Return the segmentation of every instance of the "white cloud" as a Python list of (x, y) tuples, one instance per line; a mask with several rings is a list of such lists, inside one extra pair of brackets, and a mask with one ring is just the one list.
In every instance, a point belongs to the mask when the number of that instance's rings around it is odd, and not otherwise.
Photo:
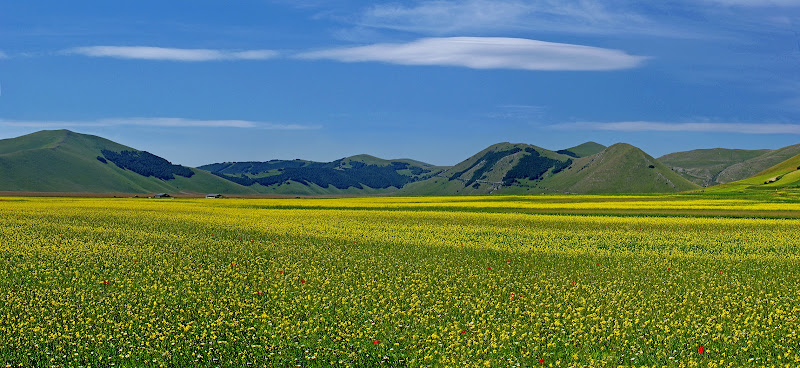
[(577, 129), (632, 132), (659, 131), (662, 132), (700, 132), (723, 133), (762, 134), (800, 134), (800, 124), (789, 124), (767, 123), (762, 124), (754, 123), (673, 123), (642, 121), (626, 121), (624, 122), (584, 122), (570, 123), (553, 126), (554, 128), (563, 129)]
[(630, 55), (623, 51), (571, 44), (556, 43), (517, 38), (471, 37), (453, 37), (451, 38), (427, 38), (400, 44), (384, 43), (365, 46), (340, 48), (302, 53), (296, 57), (307, 59), (330, 59), (346, 62), (382, 62), (407, 65), (424, 65), (457, 66), (479, 69), (514, 69), (556, 71), (587, 71), (612, 70), (633, 68), (642, 64), (646, 57)]
[(319, 126), (312, 126), (292, 124), (282, 124), (241, 120), (198, 120), (179, 118), (168, 118), (160, 117), (158, 118), (123, 118), (103, 119), (91, 121), (26, 121), (0, 120), (0, 125), (19, 127), (48, 128), (81, 127), (137, 126), (162, 127), (187, 128), (253, 128), (273, 130), (300, 130), (319, 129)]
[(4, 59), (8, 58), (8, 55), (2, 51), (0, 51), (0, 59)]
[(574, 33), (620, 33), (633, 30), (644, 33), (676, 32), (653, 26), (654, 22), (637, 12), (630, 10), (624, 2), (614, 2), (591, 0), (546, 0), (532, 1), (510, 0), (436, 0), (417, 2), (411, 6), (394, 3), (375, 5), (367, 9), (353, 22), (361, 26), (425, 33), (442, 34), (462, 33), (479, 30), (523, 30), (550, 31)]
[(158, 60), (196, 62), (204, 61), (225, 60), (260, 60), (272, 58), (277, 56), (278, 52), (271, 50), (256, 50), (234, 51), (207, 49), (191, 49), (169, 48), (142, 46), (89, 46), (87, 47), (79, 47), (65, 50), (66, 53), (83, 55), (93, 57), (106, 57), (128, 59)]

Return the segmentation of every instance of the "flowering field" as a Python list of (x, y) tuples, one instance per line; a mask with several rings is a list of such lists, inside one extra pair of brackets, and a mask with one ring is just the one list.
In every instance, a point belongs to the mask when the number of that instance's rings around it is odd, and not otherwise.
[(0, 198), (0, 366), (330, 366), (640, 366), (799, 366), (800, 354), (800, 204), (778, 200), (712, 199), (700, 197), (643, 197), (540, 196), (534, 197), (417, 197), (399, 198), (166, 200), (57, 198)]

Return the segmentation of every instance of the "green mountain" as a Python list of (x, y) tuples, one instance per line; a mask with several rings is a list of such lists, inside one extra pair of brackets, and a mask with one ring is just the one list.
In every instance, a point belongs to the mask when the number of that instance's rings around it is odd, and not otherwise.
[(154, 192), (179, 193), (211, 193), (240, 194), (255, 193), (250, 189), (228, 182), (203, 171), (172, 164), (157, 156), (122, 145), (100, 137), (76, 133), (66, 130), (55, 130), (38, 132), (16, 138), (0, 140), (0, 191), (118, 193), (150, 193)]
[(781, 189), (795, 189), (800, 188), (800, 154), (799, 154), (764, 170), (749, 178), (719, 185), (704, 189), (708, 192), (737, 192), (760, 191), (773, 191)]
[(236, 162), (218, 163), (200, 166), (200, 169), (206, 170), (219, 177), (248, 187), (260, 193), (317, 195), (324, 194), (371, 194), (395, 192), (410, 183), (427, 179), (441, 172), (444, 168), (408, 159), (386, 160), (367, 155), (357, 155), (330, 162), (317, 162), (302, 160), (275, 160), (263, 162)]
[(621, 143), (617, 143), (594, 155), (575, 159), (573, 163), (560, 173), (545, 178), (541, 180), (527, 183), (529, 191), (563, 192), (572, 193), (652, 193), (677, 192), (694, 189), (699, 187), (669, 169), (649, 155), (632, 145)]
[(755, 175), (800, 153), (800, 145), (794, 145), (775, 150), (746, 150), (717, 148), (713, 149), (701, 149), (689, 151), (672, 153), (661, 157), (658, 160), (691, 181), (702, 186), (711, 186), (741, 180)]
[[(561, 167), (572, 161), (569, 156), (527, 144), (503, 142), (490, 146), (471, 157), (427, 180), (410, 184), (401, 190), (403, 194), (418, 195), (489, 194), (498, 192), (510, 185), (515, 176), (526, 177), (533, 175), (543, 175), (554, 167)], [(528, 169), (528, 166), (537, 166), (533, 169)]]
[(579, 145), (574, 147), (568, 148), (563, 150), (555, 151), (558, 153), (567, 155), (576, 158), (591, 156), (596, 154), (602, 151), (608, 147), (591, 141)]
[(432, 178), (418, 183), (410, 184), (402, 191), (407, 194), (427, 195), (444, 194), (487, 194), (492, 193), (515, 194), (538, 193), (633, 193), (676, 192), (699, 188), (636, 147), (626, 144), (615, 144), (593, 155), (581, 157), (576, 157), (525, 144), (500, 143), (492, 146)]
[(561, 170), (572, 162), (572, 157), (532, 145), (522, 144), (514, 144), (505, 142), (491, 146), (462, 162), (442, 172), (435, 177), (418, 183), (412, 183), (402, 190), (403, 194), (422, 195), (487, 194), (504, 192), (508, 187), (518, 185), (517, 180), (531, 180), (542, 177)]

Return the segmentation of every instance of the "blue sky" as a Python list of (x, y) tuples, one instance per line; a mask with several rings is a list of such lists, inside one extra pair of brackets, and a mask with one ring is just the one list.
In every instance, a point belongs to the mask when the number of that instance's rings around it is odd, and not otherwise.
[(102, 136), (192, 167), (212, 162), (303, 158), (326, 161), (364, 152), (383, 158), (412, 158), (440, 165), (452, 165), (496, 142), (523, 142), (551, 149), (567, 148), (590, 140), (609, 145), (618, 142), (632, 143), (656, 157), (670, 152), (700, 148), (775, 148), (800, 143), (800, 0), (577, 0), (573, 1), (451, 0), (386, 2), (333, 0), (161, 1), (41, 1), (0, 1), (0, 138), (10, 138), (44, 129), (66, 129)]

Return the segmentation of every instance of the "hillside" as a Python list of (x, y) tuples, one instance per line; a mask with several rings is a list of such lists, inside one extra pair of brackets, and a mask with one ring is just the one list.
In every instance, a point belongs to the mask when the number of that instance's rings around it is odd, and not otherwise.
[(218, 163), (200, 166), (200, 169), (206, 170), (219, 177), (248, 187), (260, 193), (283, 194), (305, 194), (309, 195), (332, 194), (373, 194), (394, 192), (408, 184), (427, 179), (441, 172), (443, 168), (409, 159), (386, 160), (368, 155), (357, 155), (330, 162), (317, 162), (302, 160), (274, 160), (263, 162), (238, 162)]
[(711, 186), (745, 179), (784, 161), (800, 153), (800, 145), (794, 145), (775, 150), (748, 150), (716, 148), (712, 149), (702, 149), (673, 153), (660, 157), (658, 160), (691, 181), (702, 186)]
[(472, 156), (466, 160), (442, 172), (436, 177), (421, 182), (408, 185), (402, 192), (406, 194), (419, 195), (487, 194), (503, 192), (509, 187), (518, 186), (520, 181), (532, 180), (556, 173), (573, 162), (571, 157), (532, 145), (522, 144), (514, 144), (505, 142), (493, 145)]
[(576, 158), (591, 156), (600, 152), (607, 148), (606, 146), (590, 141), (577, 146), (561, 150), (555, 151), (558, 153), (567, 155)]
[(545, 179), (538, 183), (531, 183), (532, 187), (558, 192), (579, 193), (653, 193), (676, 192), (694, 189), (698, 187), (660, 163), (652, 157), (634, 146), (618, 142), (595, 155), (576, 159), (574, 163), (557, 175)]
[[(179, 193), (206, 193), (211, 192), (233, 194), (255, 193), (254, 191), (220, 179), (203, 171), (172, 164), (160, 157), (95, 136), (76, 133), (66, 130), (55, 130), (38, 132), (16, 138), (0, 140), (0, 191), (54, 192), (121, 193), (151, 193), (156, 192)], [(119, 165), (128, 166), (123, 169)]]
[(800, 154), (798, 154), (749, 178), (719, 185), (704, 189), (708, 192), (735, 192), (758, 191), (763, 191), (767, 190), (772, 191), (789, 188), (793, 189), (800, 188)]
[(562, 150), (556, 152), (526, 144), (501, 143), (491, 146), (433, 178), (417, 183), (412, 183), (403, 189), (403, 193), (421, 195), (480, 194), (502, 193), (507, 194), (556, 193), (631, 193), (676, 192), (694, 189), (698, 186), (688, 181), (636, 147), (626, 144), (615, 144), (593, 155), (578, 157), (558, 152), (587, 154), (601, 145), (589, 144), (584, 146), (587, 150)]

